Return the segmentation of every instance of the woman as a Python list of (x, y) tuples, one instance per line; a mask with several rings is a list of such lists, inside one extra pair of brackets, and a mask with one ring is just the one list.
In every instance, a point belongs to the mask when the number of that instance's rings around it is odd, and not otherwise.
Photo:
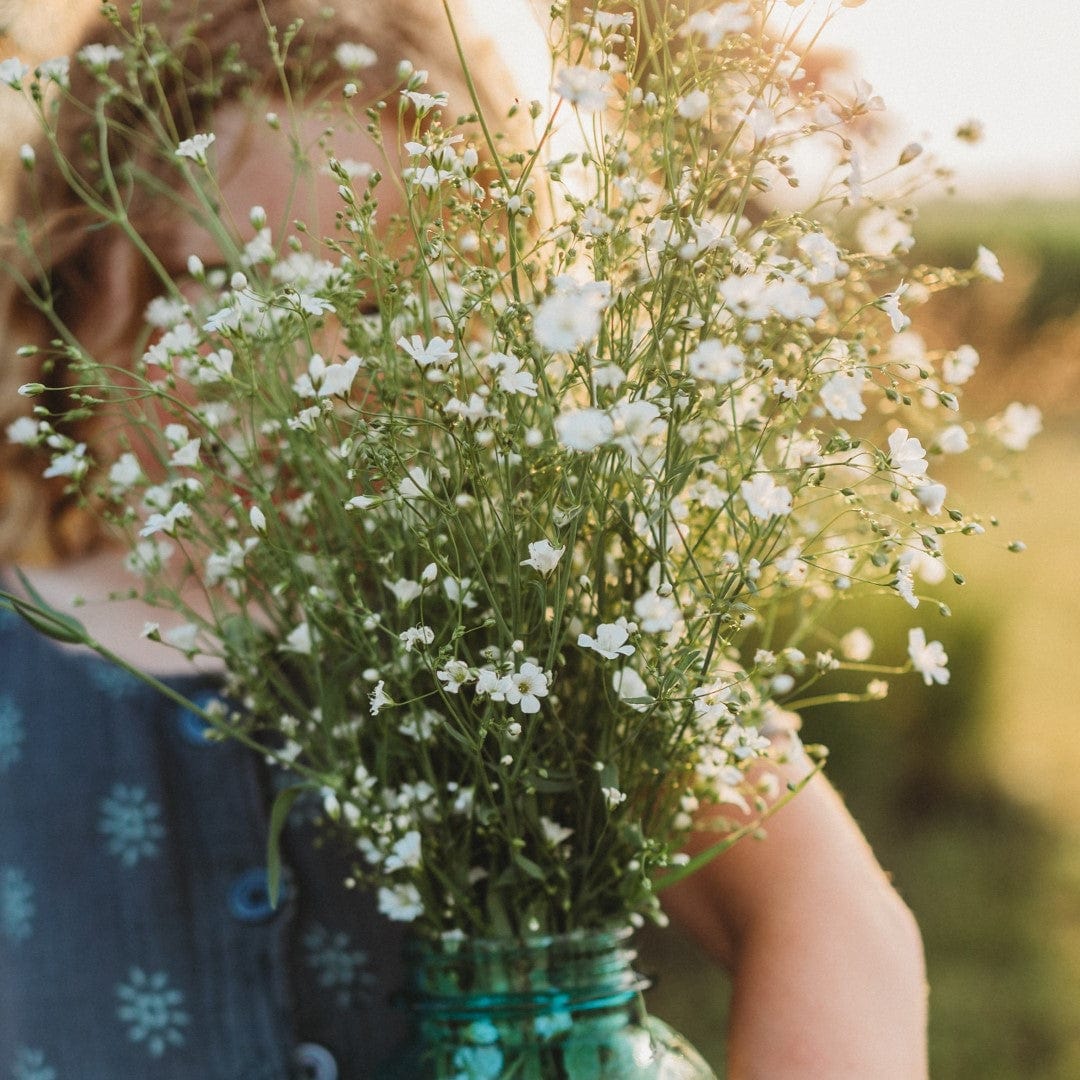
[[(396, 983), (397, 932), (368, 903), (340, 886), (345, 872), (296, 827), (286, 839), (287, 901), (277, 910), (269, 906), (261, 864), (273, 777), (244, 749), (207, 740), (198, 722), (90, 657), (53, 646), (8, 617), (0, 625), (0, 1066), (19, 1078), (280, 1080), (290, 1075), (366, 1077), (400, 1037), (401, 1024), (389, 1000)], [(766, 842), (740, 844), (670, 893), (668, 908), (736, 978), (729, 1053), (731, 1077), (911, 1078), (925, 1074), (923, 977), (918, 932), (839, 802), (817, 778), (772, 820)], [(262, 120), (284, 94), (267, 59), (266, 28), (306, 18), (285, 62), (289, 93), (299, 86), (299, 73), (348, 44), (365, 92), (377, 97), (395, 86), (397, 62), (406, 56), (463, 110), (467, 100), (440, 6), (426, 0), (344, 1), (332, 17), (314, 2), (235, 0), (229, 4), (143, 5), (145, 19), (187, 66), (182, 78), (165, 75), (161, 114), (181, 124), (176, 140), (213, 129), (221, 168), (220, 216), (241, 223), (255, 204), (277, 225), (302, 216), (315, 236), (331, 230), (337, 185), (314, 172), (294, 191), (295, 161)], [(142, 154), (139, 121), (116, 107), (133, 136), (115, 149), (115, 165), (134, 155), (147, 179), (129, 191), (128, 215), (150, 250), (140, 253), (115, 230), (86, 230), (76, 202), (44, 152), (20, 190), (15, 215), (46, 223), (36, 242), (59, 318), (93, 355), (130, 361), (146, 304), (161, 290), (152, 264), (180, 279), (191, 254), (214, 260), (218, 241), (173, 205), (172, 163)], [(122, 556), (105, 542), (92, 518), (63, 495), (63, 479), (42, 480), (41, 461), (15, 443), (0, 451), (0, 558), (29, 567), (32, 585), (57, 608), (128, 589)], [(195, 672), (131, 630), (162, 615), (132, 600), (78, 606), (76, 613), (100, 642), (193, 695), (214, 695), (214, 671)], [(35, 357), (15, 356), (15, 346), (56, 335), (13, 280), (4, 286), (2, 426), (17, 423), (15, 386), (39, 379)], [(507, 80), (497, 60), (467, 38), (472, 70), (485, 75), (479, 91), (497, 116)], [(342, 138), (338, 156), (386, 168), (377, 135), (358, 130)], [(67, 111), (60, 147), (75, 160), (94, 118)], [(325, 116), (310, 104), (300, 114), (296, 146), (319, 140)], [(72, 95), (93, 101), (99, 92), (93, 69), (72, 65)], [(77, 437), (103, 447), (112, 433), (95, 427)], [(192, 92), (202, 81), (217, 86), (211, 97)], [(384, 198), (378, 214), (385, 220), (395, 208)], [(255, 71), (254, 96), (240, 93)], [(90, 40), (108, 40), (99, 24)]]

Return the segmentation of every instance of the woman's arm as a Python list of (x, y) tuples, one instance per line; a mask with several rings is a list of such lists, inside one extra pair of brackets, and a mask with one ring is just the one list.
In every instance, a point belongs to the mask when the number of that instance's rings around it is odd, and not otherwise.
[[(767, 820), (765, 840), (745, 839), (663, 894), (666, 910), (733, 974), (734, 988), (728, 1048), (730, 1080), (923, 1080), (927, 1075), (926, 1043), (927, 995), (921, 939), (914, 918), (890, 884), (853, 819), (825, 778), (816, 775), (802, 792)], [(717, 834), (706, 829), (695, 834), (690, 853), (715, 843)], [(796, 779), (806, 767), (784, 766), (783, 779)]]

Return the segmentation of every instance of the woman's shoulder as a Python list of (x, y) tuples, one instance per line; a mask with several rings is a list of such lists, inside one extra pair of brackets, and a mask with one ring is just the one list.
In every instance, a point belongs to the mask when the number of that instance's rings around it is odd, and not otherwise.
[[(183, 617), (174, 611), (154, 607), (136, 595), (138, 580), (126, 567), (123, 554), (115, 549), (107, 548), (89, 556), (23, 571), (29, 583), (48, 605), (79, 620), (93, 639), (126, 662), (141, 670), (157, 675), (219, 674), (222, 666), (214, 659), (204, 657), (193, 663), (181, 651), (156, 640), (183, 625)], [(205, 603), (201, 589), (193, 586), (189, 600), (193, 610), (198, 611)], [(7, 576), (3, 586), (17, 593), (21, 588)], [(80, 647), (67, 647), (84, 653)]]

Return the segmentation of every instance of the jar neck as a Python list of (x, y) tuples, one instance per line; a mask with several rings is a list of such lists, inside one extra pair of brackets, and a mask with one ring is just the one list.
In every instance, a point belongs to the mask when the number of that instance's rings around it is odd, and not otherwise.
[(455, 1023), (481, 1016), (486, 1018), (570, 1014), (619, 1009), (639, 1002), (639, 994), (649, 983), (632, 968), (636, 953), (629, 947), (630, 929), (618, 929), (524, 938), (444, 938), (434, 941), (412, 941), (407, 951), (411, 969), (408, 996), (412, 1008), (426, 1020)]

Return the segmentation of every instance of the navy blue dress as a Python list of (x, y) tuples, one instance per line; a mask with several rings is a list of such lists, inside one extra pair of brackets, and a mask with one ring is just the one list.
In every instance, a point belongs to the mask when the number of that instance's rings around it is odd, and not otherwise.
[[(356, 1080), (377, 1076), (377, 1066), (402, 1036), (402, 1018), (393, 1004), (401, 928), (378, 915), (370, 897), (343, 888), (346, 864), (315, 848), (309, 824), (294, 821), (285, 836), (286, 893), (276, 911), (267, 903), (264, 842), (273, 781), (259, 757), (238, 745), (208, 741), (197, 718), (92, 655), (77, 654), (39, 636), (16, 617), (0, 611), (0, 1079), (9, 1080)], [(193, 677), (169, 680), (186, 695), (213, 695), (214, 682)]]

